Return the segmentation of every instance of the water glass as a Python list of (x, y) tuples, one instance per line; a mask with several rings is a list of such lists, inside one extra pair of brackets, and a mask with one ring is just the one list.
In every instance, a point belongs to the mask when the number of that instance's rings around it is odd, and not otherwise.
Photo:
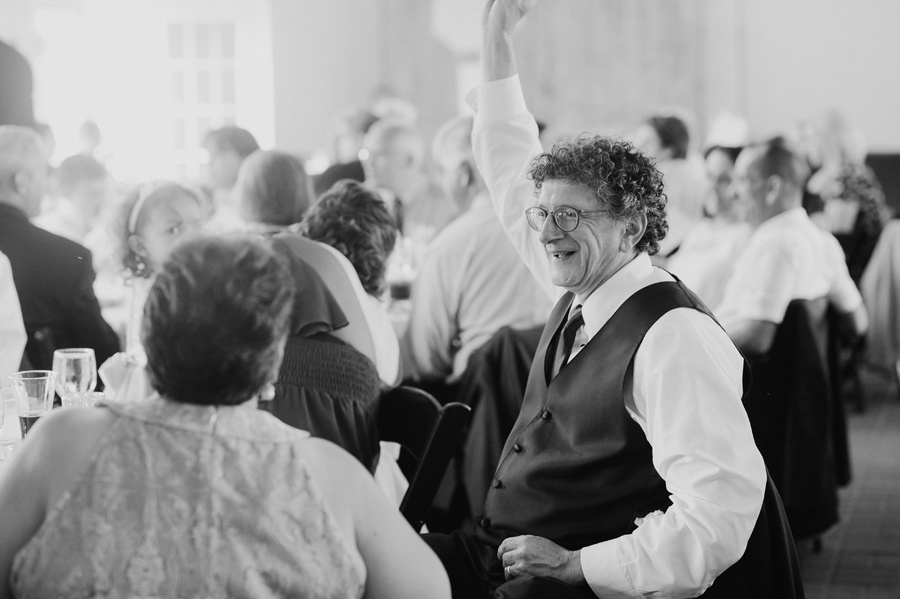
[(95, 389), (97, 381), (97, 369), (94, 351), (90, 348), (73, 348), (55, 350), (53, 358), (53, 371), (57, 373), (56, 390), (64, 405), (69, 401), (79, 401), (88, 393)]
[(17, 372), (10, 376), (13, 384), (13, 389), (23, 440), (38, 418), (47, 413), (51, 408), (57, 374), (53, 371), (43, 370)]

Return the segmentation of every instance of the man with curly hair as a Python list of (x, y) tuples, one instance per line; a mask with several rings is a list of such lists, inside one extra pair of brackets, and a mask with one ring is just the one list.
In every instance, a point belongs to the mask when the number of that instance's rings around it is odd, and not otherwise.
[(589, 134), (542, 152), (534, 119), (527, 110), (516, 72), (511, 38), (515, 27), (536, 0), (487, 0), (484, 14), (483, 83), (477, 90), (473, 144), (477, 161), (506, 232), (533, 273), (557, 301), (542, 336), (530, 374), (521, 411), (506, 443), (473, 534), (432, 535), (427, 539), (447, 567), (455, 597), (542, 597), (565, 598), (616, 597), (802, 597), (793, 546), (771, 536), (785, 529), (771, 526), (772, 517), (784, 517), (767, 483), (768, 477), (741, 401), (747, 372), (741, 354), (695, 294), (649, 261), (667, 230), (663, 181), (652, 160), (627, 143)]

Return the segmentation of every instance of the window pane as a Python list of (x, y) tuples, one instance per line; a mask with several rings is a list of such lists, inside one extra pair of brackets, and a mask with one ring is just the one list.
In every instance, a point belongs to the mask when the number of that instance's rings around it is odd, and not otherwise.
[(184, 55), (184, 30), (182, 25), (176, 24), (169, 24), (168, 29), (168, 34), (169, 56), (172, 58), (182, 58)]
[(209, 26), (205, 24), (198, 24), (195, 31), (196, 35), (196, 58), (207, 58), (209, 55)]
[(223, 58), (233, 58), (235, 54), (235, 44), (234, 23), (226, 23), (221, 25), (221, 49)]

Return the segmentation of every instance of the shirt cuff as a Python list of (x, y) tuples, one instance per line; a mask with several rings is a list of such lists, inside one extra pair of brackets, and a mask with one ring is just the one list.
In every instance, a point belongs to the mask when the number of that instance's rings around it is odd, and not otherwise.
[(620, 562), (617, 549), (617, 539), (607, 541), (589, 546), (581, 549), (580, 556), (582, 571), (586, 581), (594, 593), (599, 597), (614, 599), (639, 597)]
[(466, 96), (466, 101), (475, 112), (476, 125), (494, 120), (508, 118), (512, 115), (523, 113), (528, 111), (518, 74), (507, 78), (484, 83), (469, 92)]

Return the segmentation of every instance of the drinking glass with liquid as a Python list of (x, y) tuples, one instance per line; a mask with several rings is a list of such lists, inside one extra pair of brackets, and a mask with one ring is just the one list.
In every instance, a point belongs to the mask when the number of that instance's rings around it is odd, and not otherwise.
[(26, 371), (18, 372), (10, 376), (12, 383), (23, 440), (36, 421), (51, 409), (57, 375), (55, 371), (41, 370)]
[(56, 383), (56, 391), (60, 396), (63, 407), (68, 407), (81, 404), (82, 399), (95, 390), (97, 379), (97, 369), (94, 351), (90, 348), (55, 349), (53, 359), (53, 371), (57, 374)]

